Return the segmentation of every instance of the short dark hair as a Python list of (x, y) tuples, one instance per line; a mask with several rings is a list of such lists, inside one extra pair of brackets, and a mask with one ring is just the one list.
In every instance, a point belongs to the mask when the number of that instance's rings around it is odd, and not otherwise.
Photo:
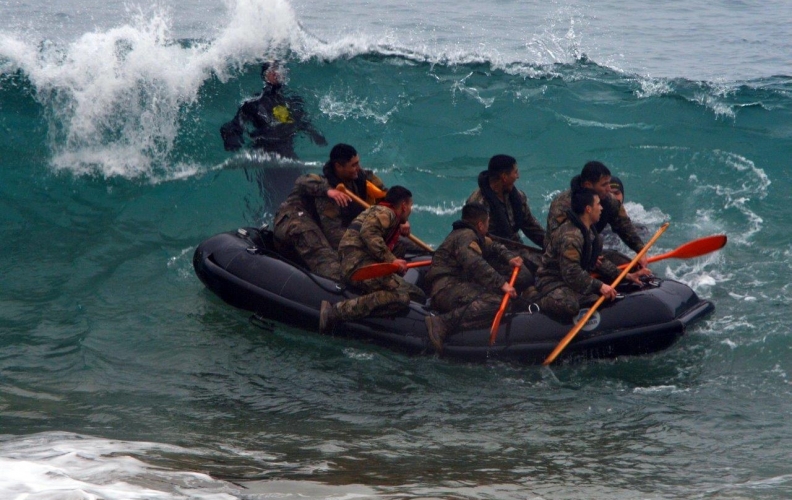
[(344, 143), (340, 143), (333, 146), (331, 150), (329, 160), (330, 164), (333, 165), (337, 162), (342, 164), (347, 162), (359, 154), (353, 146)]
[(504, 172), (509, 172), (513, 169), (517, 162), (515, 158), (511, 156), (503, 154), (494, 155), (489, 161), (488, 166), (488, 173), (492, 175)]
[(593, 205), (594, 197), (599, 195), (592, 189), (586, 188), (572, 190), (571, 197), (571, 211), (577, 215), (582, 215), (585, 211), (585, 207)]
[(464, 205), (462, 209), (462, 220), (469, 222), (476, 222), (485, 220), (489, 215), (489, 210), (486, 205), (480, 203), (472, 202)]
[(389, 188), (387, 191), (386, 195), (382, 201), (383, 201), (392, 205), (395, 206), (404, 201), (412, 198), (412, 192), (405, 187), (396, 185)]
[(603, 176), (611, 176), (610, 170), (602, 163), (598, 161), (589, 161), (584, 166), (581, 172), (580, 179), (580, 183), (589, 182), (593, 184), (597, 183)]

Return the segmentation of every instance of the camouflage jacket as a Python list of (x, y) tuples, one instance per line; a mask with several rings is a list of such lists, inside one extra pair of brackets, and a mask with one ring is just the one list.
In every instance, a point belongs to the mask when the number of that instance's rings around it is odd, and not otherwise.
[(508, 281), (489, 263), (495, 259), (502, 259), (506, 262), (516, 256), (509, 251), (502, 245), (493, 241), (489, 238), (480, 238), (474, 229), (463, 221), (456, 221), (453, 226), (453, 230), (434, 253), (430, 269), (425, 278), (432, 295), (445, 288), (461, 281), (473, 283), (480, 285), (483, 291), (491, 291), (498, 292), (503, 284)]
[[(525, 193), (515, 188), (521, 200), (522, 210), (522, 221), (515, 221), (514, 211), (510, 203), (501, 203), (503, 210), (504, 208), (508, 218), (508, 223), (511, 228), (519, 228), (533, 242), (542, 249), (545, 236), (545, 231), (530, 210), (527, 197)], [(493, 234), (519, 242), (521, 241), (518, 230), (510, 230), (508, 234), (500, 234), (492, 224), (492, 216), (493, 208), (488, 201), (480, 189), (476, 189), (469, 197), (466, 202), (470, 203), (475, 202), (487, 206), (491, 213), (491, 225), (490, 230)]]
[[(312, 173), (298, 177), (291, 192), (285, 201), (280, 205), (275, 217), (275, 224), (288, 215), (292, 214), (307, 213), (319, 226), (333, 249), (337, 249), (341, 239), (348, 225), (355, 216), (362, 212), (363, 208), (353, 201), (345, 208), (341, 207), (327, 195), (328, 190), (336, 187), (329, 184), (327, 177)], [(370, 171), (363, 171), (360, 175), (365, 175), (366, 179), (380, 189), (385, 189), (382, 181)], [(364, 199), (368, 198), (365, 193), (358, 193), (359, 189), (352, 183), (346, 183), (347, 189)]]
[[(315, 198), (315, 205), (321, 228), (333, 248), (337, 248), (348, 226), (365, 208), (352, 200), (347, 207), (341, 207), (333, 200), (326, 196)], [(365, 200), (371, 205), (375, 204), (377, 200), (359, 188), (360, 183), (347, 181), (344, 185), (346, 190)], [(380, 190), (385, 190), (384, 182), (369, 170), (360, 171), (360, 176)], [(337, 185), (328, 185), (328, 189), (337, 187)]]
[[(588, 229), (588, 238), (586, 238), (580, 228), (574, 224), (572, 220), (567, 219), (550, 236), (542, 258), (542, 263), (537, 273), (537, 287), (542, 293), (546, 293), (564, 284), (574, 291), (583, 295), (598, 293), (603, 283), (600, 279), (594, 278), (589, 274), (595, 271), (610, 283), (617, 278), (620, 273), (619, 269), (607, 259), (602, 259), (602, 264), (598, 266), (590, 264), (586, 265), (582, 261), (586, 255), (591, 256), (599, 237), (595, 231)], [(593, 261), (597, 258), (595, 253), (588, 261)], [(589, 248), (585, 248), (588, 239)]]
[[(608, 224), (628, 247), (637, 253), (643, 248), (644, 244), (635, 226), (627, 214), (622, 204), (614, 198), (608, 197), (600, 200), (602, 207), (602, 212), (599, 221), (596, 225), (596, 230), (600, 233)], [(571, 208), (571, 190), (566, 190), (557, 196), (552, 202), (548, 213), (546, 241), (550, 238), (552, 233), (562, 225), (567, 219), (567, 213)]]
[(313, 201), (316, 197), (327, 197), (328, 185), (325, 178), (317, 174), (308, 174), (298, 177), (292, 190), (285, 200), (280, 205), (274, 219), (276, 226), (285, 216), (295, 215), (301, 213), (308, 213), (314, 221), (318, 223), (319, 221)]
[(339, 245), (339, 255), (341, 259), (341, 269), (344, 278), (347, 282), (354, 271), (363, 266), (378, 263), (390, 263), (397, 259), (388, 246), (387, 242), (394, 232), (399, 231), (400, 220), (392, 209), (379, 205), (374, 205), (357, 216), (347, 229)]

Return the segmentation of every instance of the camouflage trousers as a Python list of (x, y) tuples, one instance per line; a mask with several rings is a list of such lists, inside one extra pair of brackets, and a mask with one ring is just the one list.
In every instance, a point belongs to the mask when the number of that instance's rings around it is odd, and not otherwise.
[(467, 282), (455, 280), (447, 280), (442, 287), (434, 292), (432, 296), (432, 306), (443, 314), (439, 315), (447, 326), (450, 334), (463, 330), (485, 328), (490, 326), (504, 296), (488, 292), (482, 292), (479, 286)]
[(385, 277), (356, 282), (352, 288), (362, 294), (358, 297), (342, 301), (333, 306), (339, 320), (344, 321), (351, 321), (371, 316), (386, 317), (401, 314), (407, 310), (411, 300), (421, 303), (425, 303), (426, 297), (420, 288), (407, 282), (399, 276), (391, 275)]
[(277, 221), (274, 230), (275, 247), (278, 251), (287, 255), (295, 255), (301, 259), (311, 272), (337, 281), (341, 281), (341, 270), (340, 261), (337, 251), (333, 249), (320, 228), (312, 218), (306, 214), (300, 216), (295, 214), (286, 216)]
[(600, 296), (596, 294), (582, 295), (574, 291), (570, 288), (566, 286), (560, 286), (547, 293), (542, 295), (537, 302), (541, 312), (545, 313), (552, 317), (559, 319), (568, 320), (576, 316), (582, 307), (597, 301)]

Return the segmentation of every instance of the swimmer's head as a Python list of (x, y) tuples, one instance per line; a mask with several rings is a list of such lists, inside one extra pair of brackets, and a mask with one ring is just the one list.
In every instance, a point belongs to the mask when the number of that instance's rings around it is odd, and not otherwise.
[(262, 63), (261, 77), (265, 84), (268, 84), (274, 86), (284, 85), (287, 81), (287, 70), (277, 59)]

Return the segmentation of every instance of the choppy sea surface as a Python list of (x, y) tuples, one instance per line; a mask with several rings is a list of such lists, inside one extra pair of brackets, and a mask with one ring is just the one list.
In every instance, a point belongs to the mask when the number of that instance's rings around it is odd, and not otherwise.
[[(789, 165), (792, 148), (792, 4), (785, 1), (569, 1), (463, 0), (452, 2), (266, 0), (123, 2), (0, 2), (0, 453), (0, 497), (14, 499), (502, 498), (509, 499), (784, 499), (792, 497), (792, 333), (789, 328), (792, 297), (792, 216)], [(218, 130), (260, 86), (259, 64), (272, 56), (287, 61), (290, 89), (302, 95), (313, 122), (332, 143), (349, 142), (388, 185), (404, 184), (415, 193), (414, 233), (439, 245), (493, 153), (515, 155), (532, 209), (543, 220), (552, 199), (591, 158), (602, 161), (624, 180), (629, 214), (649, 227), (672, 223), (654, 249), (663, 253), (695, 238), (722, 233), (730, 238), (724, 250), (700, 259), (663, 261), (652, 266), (656, 274), (685, 282), (717, 309), (669, 350), (655, 355), (541, 368), (497, 363), (474, 365), (422, 357), (281, 325), (264, 331), (206, 290), (191, 270), (197, 243), (216, 233), (269, 221), (284, 187), (259, 181), (320, 169), (330, 149), (297, 139), (298, 162), (223, 149)]]

